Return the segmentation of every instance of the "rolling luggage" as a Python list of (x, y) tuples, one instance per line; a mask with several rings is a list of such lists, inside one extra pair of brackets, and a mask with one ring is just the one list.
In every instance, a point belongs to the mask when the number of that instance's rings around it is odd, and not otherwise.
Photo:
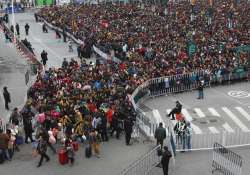
[(76, 142), (72, 142), (73, 149), (75, 152), (79, 150), (79, 143), (75, 141)]
[(92, 155), (92, 151), (90, 146), (87, 146), (85, 149), (85, 156), (86, 158), (90, 158)]
[(58, 155), (59, 163), (62, 165), (69, 163), (68, 162), (68, 158), (67, 153), (65, 149), (61, 149), (61, 151), (60, 149)]

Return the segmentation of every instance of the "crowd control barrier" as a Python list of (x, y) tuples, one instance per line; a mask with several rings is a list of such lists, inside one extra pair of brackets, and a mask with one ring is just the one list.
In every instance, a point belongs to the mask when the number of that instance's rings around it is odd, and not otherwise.
[[(25, 83), (29, 89), (36, 80), (36, 76), (33, 76), (35, 77), (31, 78), (32, 75), (37, 75), (38, 71), (39, 73), (43, 73), (43, 69), (42, 65), (37, 59), (34, 53), (27, 48), (23, 43), (22, 41), (21, 41), (17, 38), (14, 35), (4, 23), (2, 21), (1, 25), (1, 29), (2, 27), (3, 31), (7, 32), (8, 35), (12, 42), (14, 42), (15, 45), (20, 54), (26, 58), (29, 65), (30, 66), (28, 70), (26, 71), (25, 76)], [(2, 118), (0, 127), (5, 131), (6, 131), (8, 121), (6, 121), (3, 119)], [(17, 108), (21, 108), (25, 105), (23, 104)]]
[(160, 156), (158, 156), (158, 150), (160, 149), (160, 145), (157, 146), (149, 152), (134, 162), (132, 163), (119, 174), (122, 175), (145, 175), (154, 167), (158, 164), (160, 163)]
[[(102, 58), (108, 61), (112, 61), (116, 63), (121, 63), (121, 60), (117, 58), (114, 56), (110, 57), (112, 56), (108, 54), (103, 52), (98, 48), (95, 46), (93, 46), (93, 50)], [(48, 22), (43, 18), (39, 16), (39, 21), (41, 21), (45, 23), (48, 27), (54, 30), (56, 30), (60, 32), (61, 33), (64, 31), (60, 28), (53, 25)], [(77, 39), (74, 35), (69, 32), (66, 31), (65, 33), (67, 36), (67, 37), (71, 38), (74, 42), (80, 45), (84, 43), (84, 41)]]
[[(137, 118), (140, 128), (149, 138), (153, 140), (153, 135), (155, 130), (159, 124), (152, 120), (151, 116), (145, 114), (145, 112), (139, 107), (143, 102), (148, 99), (163, 95), (188, 91), (197, 89), (199, 81), (203, 81), (205, 87), (209, 87), (218, 85), (223, 84), (229, 84), (240, 81), (249, 81), (250, 74), (250, 70), (246, 67), (239, 67), (229, 72), (225, 73), (225, 71), (220, 71), (213, 73), (205, 70), (197, 71), (187, 74), (183, 74), (179, 75), (162, 77), (150, 79), (146, 81), (135, 89), (131, 96), (131, 102), (134, 108), (137, 112)], [(243, 132), (236, 128), (234, 133), (226, 132), (222, 132), (215, 134), (205, 133), (206, 137), (204, 137), (204, 134), (200, 135), (193, 135), (191, 139), (192, 150), (207, 149), (211, 149), (216, 141), (220, 143), (224, 140), (226, 141), (225, 146), (233, 146), (246, 145), (250, 144), (250, 132)], [(171, 121), (167, 119), (166, 127), (169, 133), (167, 134), (172, 134), (174, 136), (174, 140), (176, 143), (176, 137), (173, 131), (173, 125)], [(178, 150), (182, 150), (182, 146), (176, 145)]]
[(219, 172), (226, 175), (241, 175), (243, 161), (241, 156), (226, 148), (220, 144), (216, 143), (214, 143), (213, 150), (212, 173)]

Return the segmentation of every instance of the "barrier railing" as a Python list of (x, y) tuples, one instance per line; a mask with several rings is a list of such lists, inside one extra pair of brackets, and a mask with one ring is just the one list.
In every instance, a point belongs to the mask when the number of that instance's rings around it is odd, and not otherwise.
[[(185, 74), (165, 77), (161, 77), (148, 80), (139, 86), (135, 89), (131, 96), (131, 101), (135, 110), (137, 111), (137, 116), (140, 128), (150, 139), (154, 139), (153, 136), (155, 130), (159, 124), (152, 120), (151, 116), (146, 115), (144, 111), (139, 108), (139, 104), (142, 103), (149, 98), (163, 95), (168, 94), (175, 93), (197, 89), (200, 78), (204, 81), (204, 86), (208, 87), (216, 85), (228, 83), (232, 83), (236, 81), (249, 80), (250, 76), (250, 70), (245, 67), (242, 67), (226, 74), (212, 74), (207, 71), (197, 71), (189, 74)], [(204, 138), (204, 134), (200, 135), (192, 135), (192, 149), (207, 149), (212, 148), (214, 142), (218, 140), (218, 142), (226, 139), (224, 138), (231, 138), (239, 136), (243, 138), (249, 138), (249, 140), (238, 140), (236, 139), (232, 142), (228, 139), (225, 140), (229, 143), (225, 146), (237, 146), (241, 145), (250, 144), (250, 133), (245, 133), (237, 129), (235, 133), (224, 133), (224, 135), (220, 134), (207, 134)], [(167, 130), (175, 136), (173, 129), (173, 125), (171, 121), (167, 120), (166, 126)], [(180, 148), (177, 149), (181, 150)]]
[[(8, 33), (8, 35), (12, 41), (15, 41), (15, 43), (14, 43), (18, 51), (22, 53), (25, 57), (26, 58), (28, 63), (30, 66), (30, 68), (26, 71), (30, 74), (32, 71), (33, 75), (35, 75), (39, 72), (41, 73), (43, 69), (42, 65), (36, 58), (35, 54), (28, 49), (23, 43), (22, 41), (21, 41), (17, 38), (15, 38), (14, 34), (10, 31), (8, 27), (2, 22), (1, 25), (2, 30)], [(6, 131), (8, 122), (2, 119), (1, 122), (1, 126), (4, 131)], [(29, 80), (27, 84), (28, 88), (33, 84), (36, 79), (36, 75), (35, 77), (32, 81), (29, 77)], [(24, 104), (20, 107), (22, 108), (24, 105)], [(26, 74), (25, 77), (26, 79)]]
[(157, 153), (160, 148), (160, 145), (159, 145), (153, 149), (149, 152), (134, 162), (130, 164), (127, 168), (122, 171), (120, 175), (145, 175), (154, 167), (158, 164), (160, 163), (160, 158)]

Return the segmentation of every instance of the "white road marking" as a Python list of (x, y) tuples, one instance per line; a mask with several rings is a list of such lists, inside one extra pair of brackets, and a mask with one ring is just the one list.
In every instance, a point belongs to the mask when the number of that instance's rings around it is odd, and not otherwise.
[(214, 116), (219, 117), (221, 117), (219, 113), (213, 108), (208, 108), (209, 112)]
[(191, 122), (193, 120), (191, 116), (187, 110), (188, 109), (182, 109), (182, 113), (187, 121)]
[(237, 99), (227, 95), (224, 93), (220, 91), (215, 89), (216, 88), (212, 88), (211, 91), (214, 91), (219, 94), (224, 96), (226, 98), (232, 100), (241, 105), (246, 106), (248, 105), (244, 103), (239, 100), (237, 100)]
[(204, 113), (202, 112), (200, 108), (194, 108), (194, 110), (200, 118), (205, 118), (206, 117)]
[[(160, 114), (159, 110), (155, 109), (154, 108), (152, 112), (155, 119), (157, 123), (157, 127), (158, 127), (158, 124), (161, 123), (162, 123), (164, 128), (166, 128), (165, 122), (163, 120), (161, 115)], [(168, 129), (166, 129), (166, 135), (168, 135)]]
[(215, 127), (211, 126), (212, 127), (208, 127), (211, 132), (211, 133), (216, 134), (220, 133), (219, 132)]
[(249, 130), (235, 115), (226, 107), (222, 107), (222, 110), (236, 123), (244, 132), (248, 132)]
[[(232, 132), (230, 133), (234, 132), (234, 131), (230, 125), (226, 122), (222, 125), (223, 127), (227, 132)], [(221, 117), (221, 115), (213, 108), (208, 108), (209, 112), (214, 116), (222, 118)]]
[(227, 123), (223, 124), (224, 129), (228, 132), (233, 133), (235, 132), (230, 125), (226, 122)]
[(235, 107), (249, 122), (250, 120), (250, 115), (241, 107)]
[(191, 121), (193, 120), (191, 116), (187, 110), (188, 109), (182, 109), (182, 113), (183, 113), (185, 119), (189, 122), (190, 122), (191, 126), (193, 130), (196, 134), (202, 134), (202, 132), (200, 128), (192, 123)]

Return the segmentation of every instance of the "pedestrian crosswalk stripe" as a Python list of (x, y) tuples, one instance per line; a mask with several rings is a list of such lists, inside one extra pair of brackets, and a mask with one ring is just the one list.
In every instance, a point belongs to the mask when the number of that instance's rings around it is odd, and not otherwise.
[(221, 117), (219, 113), (213, 108), (208, 108), (209, 112), (214, 116), (219, 117)]
[(183, 109), (182, 112), (185, 118), (189, 123), (190, 121), (191, 127), (196, 134), (202, 134), (202, 132), (200, 128), (191, 122), (192, 121), (192, 117), (191, 116), (186, 109)]
[(200, 110), (202, 109), (196, 108), (194, 108), (194, 110), (200, 118), (205, 118), (206, 117), (205, 114)]
[(235, 107), (249, 122), (250, 120), (250, 115), (241, 107)]
[(208, 127), (211, 132), (211, 133), (216, 134), (220, 133), (219, 132), (216, 128), (211, 126), (212, 127)]
[(227, 122), (223, 124), (223, 128), (228, 132), (232, 132), (231, 133), (235, 132), (230, 125), (229, 125)]
[(182, 113), (187, 121), (191, 122), (193, 120), (189, 113), (188, 113), (187, 109), (182, 109)]
[[(234, 132), (234, 131), (230, 125), (226, 122), (222, 125), (223, 127), (227, 132), (232, 132), (230, 133)], [(209, 111), (213, 116), (220, 117), (222, 116), (213, 108), (208, 108)]]
[[(166, 128), (166, 125), (165, 124), (160, 114), (159, 110), (155, 109), (154, 108), (152, 112), (153, 112), (154, 119), (155, 118), (158, 126), (159, 123), (162, 123), (164, 128)], [(166, 135), (168, 135), (168, 130), (166, 129)]]
[(248, 132), (249, 130), (235, 115), (226, 107), (222, 107), (222, 110), (236, 123), (244, 132)]

